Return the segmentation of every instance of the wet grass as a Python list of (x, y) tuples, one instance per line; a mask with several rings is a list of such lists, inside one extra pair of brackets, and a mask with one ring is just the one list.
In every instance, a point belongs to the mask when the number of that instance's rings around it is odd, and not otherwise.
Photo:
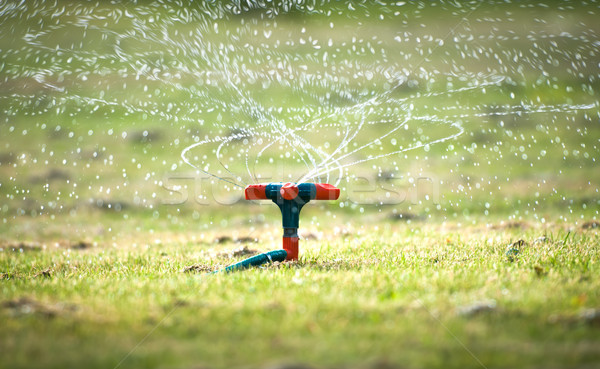
[[(420, 223), (416, 226), (380, 223), (376, 226), (348, 229), (343, 237), (325, 231), (321, 238), (302, 242), (302, 260), (230, 274), (205, 274), (242, 258), (229, 251), (241, 247), (233, 242), (215, 242), (219, 234), (203, 241), (178, 240), (176, 234), (162, 234), (144, 244), (135, 245), (126, 240), (114, 246), (102, 244), (82, 249), (48, 245), (43, 250), (11, 249), (4, 244), (0, 257), (3, 335), (0, 345), (5, 355), (1, 363), (6, 368), (41, 366), (48, 368), (69, 366), (114, 367), (123, 360), (120, 367), (263, 367), (269, 363), (311, 364), (317, 367), (374, 367), (385, 362), (392, 367), (589, 367), (599, 364), (600, 288), (598, 265), (600, 246), (598, 228), (532, 224), (512, 226), (472, 227)], [(273, 248), (267, 236), (262, 235), (249, 247), (264, 251)], [(506, 249), (519, 238), (524, 240), (514, 255)]]

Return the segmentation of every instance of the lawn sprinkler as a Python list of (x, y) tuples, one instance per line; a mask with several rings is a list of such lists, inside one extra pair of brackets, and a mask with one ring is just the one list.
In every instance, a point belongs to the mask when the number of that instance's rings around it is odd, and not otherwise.
[(287, 253), (286, 260), (298, 260), (299, 249), (298, 240), (299, 215), (302, 207), (311, 200), (338, 200), (341, 191), (333, 185), (320, 183), (287, 183), (275, 183), (248, 185), (245, 189), (245, 196), (246, 200), (271, 200), (279, 206), (282, 215), (283, 237), (283, 248)]
[(282, 214), (283, 236), (283, 249), (266, 252), (252, 257), (229, 266), (213, 273), (218, 273), (222, 272), (227, 273), (248, 268), (252, 266), (258, 266), (268, 262), (281, 262), (285, 260), (298, 260), (299, 249), (298, 245), (299, 239), (297, 232), (299, 225), (299, 215), (302, 207), (311, 200), (337, 200), (340, 194), (340, 190), (334, 186), (329, 184), (313, 183), (270, 183), (264, 184), (249, 185), (245, 189), (245, 196), (246, 200), (271, 200), (279, 206)]

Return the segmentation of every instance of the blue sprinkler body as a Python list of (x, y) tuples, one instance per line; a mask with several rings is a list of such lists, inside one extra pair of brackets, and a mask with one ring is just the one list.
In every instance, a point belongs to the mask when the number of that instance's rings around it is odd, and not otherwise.
[(334, 186), (328, 184), (316, 183), (301, 183), (299, 184), (287, 182), (289, 183), (274, 183), (250, 185), (245, 188), (245, 198), (248, 200), (259, 200), (268, 199), (273, 201), (280, 209), (282, 215), (283, 237), (283, 249), (287, 251), (287, 260), (297, 260), (299, 251), (298, 246), (298, 241), (299, 215), (303, 206), (312, 200), (336, 200), (339, 198), (340, 190)]

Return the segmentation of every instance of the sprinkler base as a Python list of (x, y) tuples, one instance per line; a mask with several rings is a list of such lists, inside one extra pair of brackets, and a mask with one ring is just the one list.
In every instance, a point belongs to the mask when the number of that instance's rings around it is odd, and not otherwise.
[(299, 252), (299, 239), (296, 235), (296, 237), (285, 237), (284, 235), (283, 240), (283, 247), (282, 247), (287, 253), (287, 255), (286, 260), (290, 260), (293, 261), (298, 260)]

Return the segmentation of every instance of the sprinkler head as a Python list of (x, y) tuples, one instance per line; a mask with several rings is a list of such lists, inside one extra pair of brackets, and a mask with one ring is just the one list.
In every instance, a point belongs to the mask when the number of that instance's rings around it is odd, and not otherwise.
[(289, 182), (287, 183), (273, 183), (249, 185), (245, 189), (245, 196), (246, 200), (271, 200), (278, 205), (282, 213), (283, 237), (283, 249), (287, 251), (287, 256), (286, 260), (297, 260), (299, 251), (298, 244), (298, 236), (297, 232), (299, 225), (299, 214), (303, 206), (311, 200), (337, 200), (340, 194), (340, 190), (334, 186), (329, 184), (316, 183), (302, 183), (298, 184)]
[(296, 184), (287, 182), (280, 189), (280, 193), (282, 198), (286, 200), (292, 200), (296, 198), (298, 196), (299, 190), (298, 186)]

